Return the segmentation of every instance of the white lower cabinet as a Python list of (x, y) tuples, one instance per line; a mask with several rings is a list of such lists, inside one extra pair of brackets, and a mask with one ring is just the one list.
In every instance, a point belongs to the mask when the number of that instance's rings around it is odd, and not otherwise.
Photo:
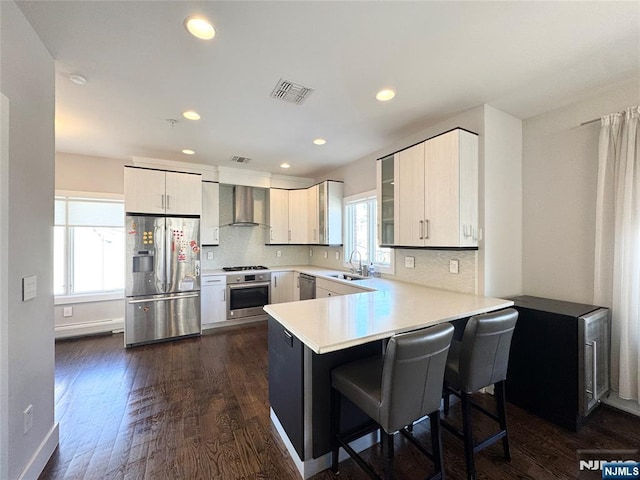
[(222, 275), (211, 275), (202, 277), (201, 294), (201, 313), (202, 325), (206, 328), (207, 324), (212, 324), (226, 320), (226, 276)]
[(322, 278), (316, 278), (316, 298), (323, 298), (333, 296), (346, 295), (365, 292), (370, 290), (360, 288), (356, 286), (350, 285), (340, 282), (336, 282)]
[(288, 271), (284, 272), (271, 272), (271, 289), (270, 293), (271, 299), (270, 304), (283, 303), (293, 301), (292, 295), (293, 291), (294, 275), (292, 271)]

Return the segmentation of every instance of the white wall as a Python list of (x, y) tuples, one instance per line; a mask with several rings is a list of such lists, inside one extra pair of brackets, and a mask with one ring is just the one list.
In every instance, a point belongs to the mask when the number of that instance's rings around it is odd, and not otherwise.
[(107, 193), (124, 194), (124, 165), (131, 165), (131, 162), (119, 159), (74, 154), (57, 152), (55, 156), (56, 169), (55, 174), (55, 190), (64, 190)]
[(636, 78), (564, 107), (526, 120), (523, 124), (523, 220), (523, 291), (527, 294), (585, 303), (593, 302), (593, 275), (595, 239), (595, 216), (598, 151), (599, 121), (580, 127), (581, 123), (640, 103), (639, 79)]
[[(54, 175), (54, 62), (31, 27), (13, 2), (3, 0), (0, 4), (0, 47), (0, 90), (9, 100), (8, 196), (3, 188), (1, 209), (8, 207), (7, 231), (8, 254), (3, 256), (2, 267), (7, 272), (7, 318), (2, 318), (2, 349), (0, 353), (3, 377), (1, 395), (1, 408), (0, 479), (37, 478), (58, 442), (58, 430), (54, 418), (54, 352), (52, 274), (52, 242)], [(31, 300), (22, 301), (22, 277), (37, 275), (37, 297)], [(27, 434), (23, 434), (23, 412), (29, 405), (33, 405), (33, 427)]]
[[(119, 159), (57, 152), (55, 156), (55, 189), (69, 191), (107, 193), (124, 195), (124, 166), (132, 162)], [(57, 301), (54, 310), (55, 338), (60, 338), (118, 330), (124, 328), (124, 298), (116, 300), (98, 301), (79, 303), (62, 303)], [(65, 307), (72, 307), (72, 315), (67, 317), (62, 314)]]
[(481, 272), (479, 290), (488, 296), (507, 297), (520, 294), (522, 290), (522, 121), (490, 106), (485, 105), (484, 114), (484, 171), (481, 175), (479, 216), (483, 231), (483, 238), (480, 243), (482, 253), (479, 257)]

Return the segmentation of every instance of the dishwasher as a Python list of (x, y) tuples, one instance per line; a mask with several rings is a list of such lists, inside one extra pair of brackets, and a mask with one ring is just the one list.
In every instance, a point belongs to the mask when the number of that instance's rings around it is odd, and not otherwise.
[(316, 297), (316, 291), (315, 284), (316, 286), (316, 281), (315, 277), (310, 275), (304, 274), (300, 274), (299, 278), (300, 294), (300, 300), (315, 299)]

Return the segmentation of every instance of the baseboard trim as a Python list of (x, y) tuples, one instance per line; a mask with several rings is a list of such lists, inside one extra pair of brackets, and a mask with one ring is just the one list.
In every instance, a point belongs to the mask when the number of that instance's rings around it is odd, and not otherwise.
[(114, 333), (123, 331), (124, 327), (124, 318), (119, 318), (115, 319), (105, 320), (67, 325), (55, 326), (55, 338), (59, 339), (98, 334), (103, 333)]
[(43, 440), (18, 478), (18, 480), (37, 480), (57, 447), (59, 443), (59, 424), (56, 422)]
[(637, 401), (621, 399), (616, 391), (611, 391), (610, 394), (602, 399), (602, 403), (631, 414), (640, 417), (640, 405)]

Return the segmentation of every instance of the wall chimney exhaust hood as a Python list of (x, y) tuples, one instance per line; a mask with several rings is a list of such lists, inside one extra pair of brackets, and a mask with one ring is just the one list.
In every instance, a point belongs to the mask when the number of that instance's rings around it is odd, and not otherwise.
[(255, 221), (254, 214), (254, 210), (253, 187), (250, 187), (237, 185), (234, 187), (233, 204), (233, 220), (232, 225), (237, 226), (256, 226), (259, 224)]

